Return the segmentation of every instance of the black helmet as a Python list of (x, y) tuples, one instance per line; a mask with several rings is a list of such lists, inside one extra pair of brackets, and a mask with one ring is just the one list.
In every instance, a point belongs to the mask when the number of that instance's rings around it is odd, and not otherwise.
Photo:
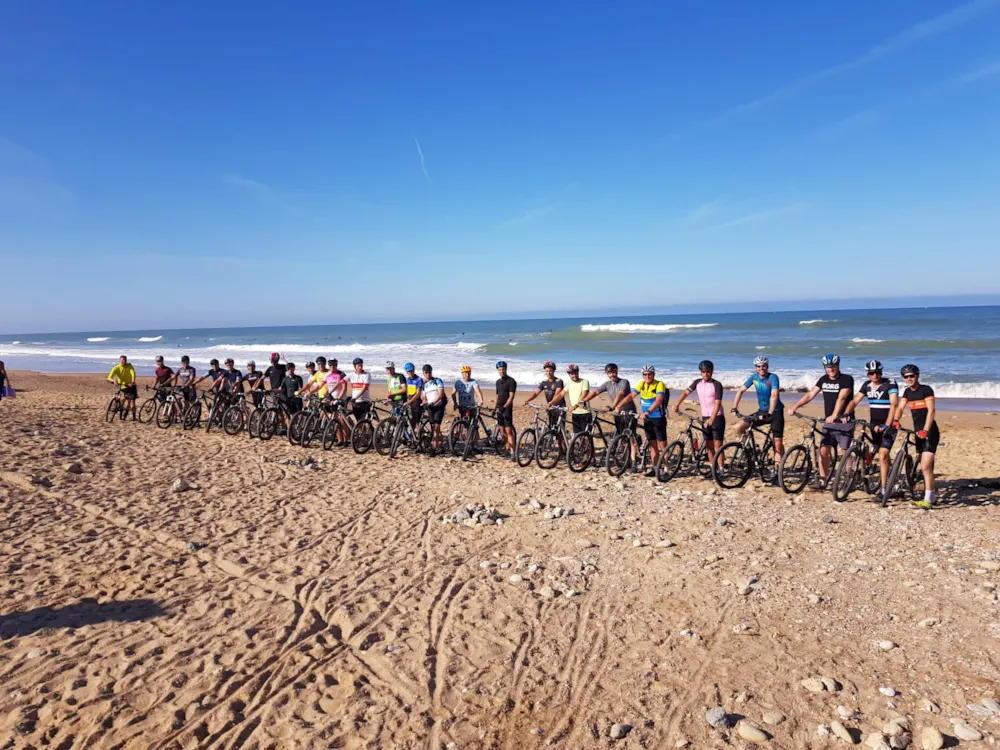
[(873, 359), (867, 363), (866, 368), (868, 373), (878, 372), (882, 372), (883, 367), (881, 362)]
[(613, 363), (609, 363), (605, 365), (604, 372), (613, 372), (618, 370), (617, 364)]
[(704, 360), (700, 362), (698, 367), (700, 371), (714, 371), (714, 363), (710, 360)]
[(909, 374), (913, 374), (919, 376), (920, 372), (919, 368), (914, 364), (906, 364), (900, 369), (900, 374), (904, 377)]
[(190, 359), (188, 355), (183, 355), (181, 358), (181, 362), (184, 363), (189, 363)]
[(422, 372), (432, 372), (432, 366), (429, 364), (424, 364), (422, 367)]
[(354, 358), (352, 364), (355, 365), (363, 364), (363, 360), (361, 358), (357, 357), (358, 358)]
[(316, 357), (316, 363), (321, 366), (325, 366), (327, 361), (325, 357), (321, 356), (317, 356), (319, 357)]
[(219, 363), (218, 359), (211, 359), (210, 361), (210, 365), (216, 367), (218, 367)]
[(305, 364), (306, 369), (307, 368), (315, 368), (315, 363), (311, 361), (310, 361)]

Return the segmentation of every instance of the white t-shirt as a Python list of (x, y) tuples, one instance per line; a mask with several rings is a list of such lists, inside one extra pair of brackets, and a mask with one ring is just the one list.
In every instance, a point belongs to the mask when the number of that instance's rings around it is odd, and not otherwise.
[(370, 386), (371, 380), (371, 375), (366, 371), (361, 373), (353, 372), (348, 375), (347, 379), (351, 385), (351, 395), (354, 400), (362, 402), (371, 400), (370, 389), (366, 389), (366, 386)]
[(444, 392), (444, 385), (443, 380), (433, 377), (423, 383), (422, 389), (428, 404), (435, 404)]

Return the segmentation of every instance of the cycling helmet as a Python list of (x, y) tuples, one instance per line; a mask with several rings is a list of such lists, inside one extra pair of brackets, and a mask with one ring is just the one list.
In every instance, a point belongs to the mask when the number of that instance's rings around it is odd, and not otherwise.
[(407, 362), (404, 366), (404, 371), (408, 372), (412, 372), (415, 371), (415, 367), (413, 363), (411, 362)]
[(543, 369), (547, 369), (549, 368), (556, 369), (556, 364), (552, 361), (546, 361), (543, 366)]
[(613, 363), (609, 363), (605, 365), (604, 371), (607, 373), (610, 372), (614, 372), (618, 370), (617, 364)]
[(641, 375), (650, 374), (655, 374), (655, 367), (649, 364), (645, 364), (641, 369)]
[(507, 363), (505, 361), (501, 360), (496, 363), (496, 369), (506, 368), (507, 367)]
[(363, 364), (363, 360), (360, 358), (354, 358), (352, 364), (355, 365)]
[(828, 353), (823, 357), (822, 362), (824, 366), (835, 366), (839, 365), (840, 361), (839, 355), (832, 353)]
[(569, 364), (567, 367), (567, 373), (578, 373), (579, 371), (579, 366), (575, 364)]
[(325, 365), (327, 361), (325, 357), (321, 356), (320, 356), (316, 358), (316, 363), (319, 365)]
[(467, 372), (471, 373), (472, 369), (471, 367), (467, 365), (463, 365), (461, 368), (460, 372), (465, 373), (463, 372)]
[(235, 362), (233, 358), (226, 358), (225, 363), (227, 366), (230, 365), (235, 365)]
[(289, 370), (294, 370), (296, 366), (293, 362), (289, 362), (287, 363), (286, 364), (286, 369)]
[(255, 367), (255, 361), (253, 360), (249, 360), (246, 364), (247, 367)]
[(220, 364), (219, 363), (218, 359), (211, 359), (210, 361), (210, 365), (216, 367)]
[(181, 362), (184, 363), (189, 363), (190, 359), (188, 355), (183, 355), (181, 358)]
[(421, 369), (424, 373), (432, 372), (432, 366), (429, 364), (424, 364)]
[(754, 358), (754, 366), (763, 365), (769, 365), (769, 360), (766, 356), (760, 355)]
[(280, 355), (277, 353), (271, 353), (270, 357), (270, 361), (275, 362), (276, 362), (280, 359)]
[(867, 363), (866, 368), (868, 373), (877, 372), (881, 372), (883, 369), (882, 362), (873, 359)]
[(900, 374), (904, 377), (909, 374), (918, 375), (920, 374), (920, 370), (916, 365), (912, 364), (905, 364), (901, 369)]
[(306, 369), (307, 368), (315, 368), (315, 363), (311, 361), (310, 361), (305, 364)]
[(699, 371), (714, 371), (714, 363), (710, 360), (704, 360), (699, 363)]
[(385, 369), (394, 369), (395, 367), (394, 361), (389, 360), (385, 362)]

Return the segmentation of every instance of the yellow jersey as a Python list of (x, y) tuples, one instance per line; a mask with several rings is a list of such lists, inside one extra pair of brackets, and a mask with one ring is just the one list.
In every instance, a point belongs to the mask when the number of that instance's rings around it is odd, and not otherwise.
[(124, 366), (120, 364), (115, 365), (107, 377), (108, 382), (114, 382), (116, 377), (119, 385), (123, 388), (133, 385), (136, 380), (136, 374), (134, 368), (131, 363), (126, 363)]

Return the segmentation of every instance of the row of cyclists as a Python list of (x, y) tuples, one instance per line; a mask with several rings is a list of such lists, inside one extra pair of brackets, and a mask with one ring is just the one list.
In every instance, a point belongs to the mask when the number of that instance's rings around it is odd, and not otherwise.
[[(846, 451), (854, 440), (856, 407), (867, 398), (873, 442), (878, 445), (881, 486), (877, 499), (886, 492), (890, 453), (907, 406), (911, 412), (925, 490), (922, 507), (935, 505), (934, 460), (940, 439), (933, 389), (919, 382), (919, 367), (908, 363), (900, 370), (906, 386), (901, 395), (896, 381), (886, 377), (878, 359), (866, 364), (867, 379), (856, 390), (854, 378), (840, 369), (840, 355), (829, 353), (822, 358), (825, 373), (789, 410), (791, 416), (822, 393), (824, 408), (819, 473), (824, 482), (832, 471), (833, 446)], [(360, 357), (353, 360), (353, 372), (346, 374), (338, 369), (338, 360), (319, 357), (305, 365), (306, 377), (297, 374), (295, 365), (273, 352), (268, 368), (261, 373), (253, 360), (247, 362), (245, 374), (236, 368), (234, 359), (226, 359), (223, 368), (213, 359), (207, 372), (199, 377), (185, 355), (177, 371), (166, 366), (162, 357), (156, 359), (155, 385), (182, 387), (187, 400), (195, 400), (199, 384), (207, 382), (211, 391), (231, 395), (248, 393), (258, 406), (266, 389), (277, 393), (291, 414), (302, 409), (302, 398), (311, 393), (322, 399), (344, 399), (357, 420), (367, 417), (372, 407), (371, 376)], [(566, 381), (556, 375), (557, 365), (550, 361), (543, 365), (544, 376), (524, 403), (543, 398), (550, 425), (558, 424), (564, 410), (574, 433), (588, 428), (591, 401), (604, 393), (617, 430), (622, 430), (626, 413), (641, 420), (650, 450), (652, 467), (666, 447), (669, 388), (657, 379), (654, 365), (642, 366), (640, 382), (633, 384), (619, 375), (616, 363), (605, 366), (606, 381), (592, 388), (575, 364), (568, 365)], [(406, 363), (401, 374), (391, 360), (384, 364), (389, 402), (409, 406), (415, 424), (426, 410), (433, 433), (434, 448), (442, 447), (441, 428), (449, 397), (444, 382), (434, 375), (432, 365), (423, 365), (419, 376), (413, 363)], [(780, 377), (769, 370), (769, 358), (757, 356), (753, 372), (735, 392), (731, 412), (736, 415), (745, 392), (754, 391), (759, 410), (737, 423), (736, 430), (741, 437), (753, 424), (768, 424), (773, 439), (776, 463), (780, 464), (784, 449), (785, 406), (780, 396)], [(703, 435), (710, 461), (722, 446), (726, 428), (722, 383), (714, 378), (714, 364), (708, 359), (699, 363), (700, 375), (683, 391), (672, 409), (675, 414), (692, 394), (699, 402)], [(518, 383), (507, 373), (507, 363), (496, 362), (496, 416), (510, 455), (515, 454), (513, 408)], [(463, 366), (449, 396), (455, 408), (463, 417), (485, 403), (485, 397), (469, 366)], [(107, 378), (118, 384), (135, 419), (136, 373), (124, 355)], [(339, 442), (347, 442), (346, 425)], [(652, 469), (645, 476), (656, 476)]]

